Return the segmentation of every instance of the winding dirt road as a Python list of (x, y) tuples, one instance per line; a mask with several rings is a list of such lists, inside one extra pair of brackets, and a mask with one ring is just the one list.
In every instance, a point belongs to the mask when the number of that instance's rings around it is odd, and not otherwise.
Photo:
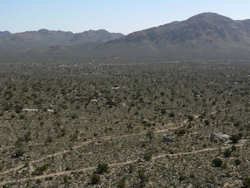
[[(95, 167), (87, 167), (89, 168), (84, 168), (76, 170), (66, 171), (59, 172), (45, 175), (38, 176), (27, 178), (20, 179), (15, 181), (5, 181), (0, 183), (1, 186), (9, 184), (13, 184), (20, 183), (33, 180), (38, 180), (48, 178), (61, 176), (65, 175), (69, 175), (72, 173), (82, 172), (91, 171), (97, 168)], [(176, 157), (186, 155), (191, 155), (206, 152), (215, 151), (221, 149), (227, 149), (231, 147), (232, 147), (232, 145), (228, 145), (220, 148), (216, 147), (207, 148), (190, 152), (184, 152), (173, 154), (164, 154), (156, 156), (153, 157), (152, 160), (156, 160), (161, 158), (170, 157)], [(113, 163), (109, 164), (109, 167), (113, 167), (124, 166), (130, 164), (135, 163), (139, 160), (129, 160), (129, 161), (117, 163)], [(233, 146), (240, 147), (241, 147), (245, 144), (243, 143), (239, 144), (237, 144)]]
[[(100, 138), (87, 141), (73, 147), (72, 148), (72, 149), (62, 151), (51, 154), (36, 160), (30, 161), (29, 164), (37, 163), (50, 158), (55, 157), (71, 152), (89, 144), (99, 141), (103, 141), (119, 139), (135, 136), (138, 136), (147, 134), (147, 131), (145, 131), (138, 133), (134, 134), (130, 134), (119, 136), (108, 136), (100, 137)], [(16, 171), (25, 167), (24, 163), (15, 167), (2, 172), (0, 172), (0, 175), (2, 175), (10, 173), (14, 171)], [(170, 131), (171, 130), (175, 130), (180, 128), (182, 127), (170, 127), (170, 128), (158, 130), (152, 131), (156, 134), (157, 134)]]

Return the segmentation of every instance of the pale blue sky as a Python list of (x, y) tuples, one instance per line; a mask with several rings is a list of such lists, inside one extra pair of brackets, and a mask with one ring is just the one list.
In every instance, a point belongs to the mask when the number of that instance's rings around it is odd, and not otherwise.
[(12, 32), (19, 32), (29, 30), (37, 30), (43, 28), (58, 30), (64, 30), (76, 32), (80, 32), (91, 29), (106, 29), (113, 32), (117, 32), (128, 33), (177, 20), (183, 20), (189, 17), (202, 12), (215, 12), (236, 19), (250, 19), (250, 0), (122, 0), (40, 0), (0, 0), (0, 31), (8, 30)]

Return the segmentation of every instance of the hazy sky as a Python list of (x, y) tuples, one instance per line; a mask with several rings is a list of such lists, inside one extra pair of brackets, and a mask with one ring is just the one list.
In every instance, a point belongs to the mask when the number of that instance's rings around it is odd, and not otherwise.
[(64, 30), (76, 32), (80, 32), (91, 29), (106, 29), (113, 32), (118, 32), (127, 33), (167, 23), (173, 21), (186, 19), (189, 17), (202, 12), (215, 12), (236, 19), (250, 19), (250, 0), (0, 0), (0, 31), (8, 30), (12, 32), (19, 32), (29, 30), (36, 30), (44, 28), (56, 30)]

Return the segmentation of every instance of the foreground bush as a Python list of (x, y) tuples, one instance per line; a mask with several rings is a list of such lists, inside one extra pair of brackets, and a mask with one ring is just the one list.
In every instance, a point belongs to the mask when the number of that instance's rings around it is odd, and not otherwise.
[(234, 145), (235, 144), (239, 142), (238, 141), (242, 138), (241, 137), (240, 135), (232, 135), (230, 138), (230, 139)]
[(99, 184), (101, 180), (100, 181), (100, 176), (94, 173), (91, 177), (91, 184), (96, 185), (94, 184)]
[(219, 158), (215, 158), (214, 160), (213, 158), (212, 165), (214, 167), (221, 167), (223, 163), (223, 161)]
[(250, 188), (250, 177), (246, 178), (243, 180), (243, 188)]
[(107, 173), (109, 168), (108, 165), (109, 164), (103, 163), (99, 164), (98, 165), (96, 171), (97, 174), (102, 174)]

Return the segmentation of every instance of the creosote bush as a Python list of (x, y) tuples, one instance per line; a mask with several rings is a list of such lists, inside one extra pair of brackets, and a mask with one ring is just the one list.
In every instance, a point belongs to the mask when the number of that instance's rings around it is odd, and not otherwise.
[(231, 155), (232, 151), (230, 149), (226, 149), (223, 154), (225, 158), (229, 158)]
[(234, 159), (236, 160), (234, 162), (235, 166), (239, 166), (241, 163), (242, 162), (238, 159)]
[(105, 163), (102, 163), (98, 164), (96, 171), (97, 174), (102, 174), (107, 173), (109, 168), (108, 166), (109, 165)]
[(117, 188), (125, 188), (126, 186), (126, 177), (123, 177), (118, 183)]
[(243, 182), (243, 188), (250, 188), (250, 177), (248, 177), (244, 179)]
[(223, 163), (223, 162), (220, 158), (216, 158), (212, 160), (212, 166), (215, 167), (221, 167)]
[(146, 174), (146, 172), (144, 168), (140, 169), (138, 172), (138, 176), (140, 180), (140, 185), (139, 183), (140, 187), (145, 187), (146, 183), (148, 182), (149, 178)]
[(239, 142), (238, 141), (242, 138), (241, 137), (240, 135), (232, 135), (230, 138), (230, 139), (234, 145), (235, 144)]
[(37, 168), (33, 173), (32, 171), (32, 175), (35, 176), (42, 175), (44, 172), (45, 171), (50, 167), (48, 166), (50, 165), (46, 164), (42, 166)]
[(20, 148), (19, 149), (18, 148), (14, 154), (13, 153), (11, 157), (14, 158), (18, 158), (23, 156), (24, 155), (24, 151)]
[(179, 136), (184, 136), (182, 135), (186, 134), (186, 130), (184, 129), (179, 129), (178, 131), (177, 129), (175, 133)]
[(149, 161), (153, 160), (152, 159), (152, 152), (148, 152), (144, 154), (144, 160)]
[(99, 184), (101, 181), (101, 179), (99, 175), (95, 173), (93, 173), (91, 177), (91, 183), (92, 185)]

